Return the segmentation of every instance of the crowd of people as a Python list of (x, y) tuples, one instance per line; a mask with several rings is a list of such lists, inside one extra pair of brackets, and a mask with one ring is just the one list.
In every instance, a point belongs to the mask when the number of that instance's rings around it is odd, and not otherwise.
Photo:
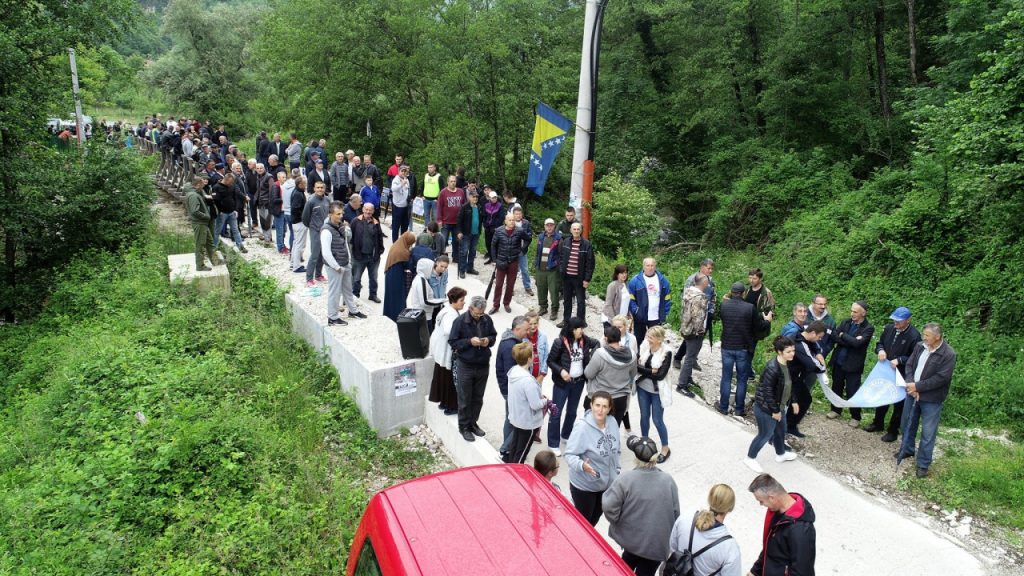
[[(792, 318), (772, 337), (777, 301), (757, 267), (719, 299), (710, 258), (685, 280), (679, 303), (681, 347), (670, 351), (666, 336), (667, 320), (675, 299), (671, 283), (651, 256), (633, 276), (624, 262), (615, 266), (605, 292), (600, 341), (586, 334), (586, 294), (594, 273), (594, 252), (571, 205), (559, 223), (548, 217), (536, 233), (516, 198), (466, 177), (463, 168), (443, 179), (433, 163), (419, 180), (400, 154), (384, 173), (374, 165), (371, 156), (339, 151), (328, 168), (324, 139), (301, 145), (295, 135), (259, 135), (256, 158), (249, 158), (208, 123), (150, 117), (137, 130), (174, 157), (189, 156), (204, 166), (186, 202), (195, 233), (197, 268), (204, 268), (223, 235), (245, 252), (241, 228), (248, 224), (247, 240), (274, 243), (310, 288), (326, 281), (328, 325), (346, 325), (338, 306), (343, 303), (350, 319), (367, 317), (359, 308), (365, 272), (369, 300), (395, 321), (406, 307), (424, 311), (431, 336), (429, 350), (435, 363), (429, 397), (447, 415), (456, 416), (461, 437), (469, 443), (486, 434), (479, 421), (492, 364), (506, 407), (500, 458), (509, 463), (526, 463), (533, 443), (547, 442), (534, 461), (548, 471), (562, 458), (569, 471), (569, 495), (580, 514), (594, 525), (603, 514), (613, 527), (609, 534), (625, 548), (623, 559), (640, 574), (650, 574), (675, 551), (700, 549), (696, 574), (739, 574), (738, 550), (721, 524), (735, 502), (730, 487), (712, 487), (708, 510), (681, 516), (674, 481), (656, 468), (671, 457), (665, 411), (677, 394), (693, 398), (703, 339), (712, 340), (718, 323), (722, 368), (716, 408), (722, 415), (753, 416), (758, 430), (742, 462), (759, 475), (749, 489), (768, 510), (763, 549), (750, 574), (812, 574), (814, 558), (813, 509), (801, 495), (787, 492), (760, 468), (758, 453), (770, 443), (779, 463), (797, 459), (787, 437), (804, 438), (800, 423), (810, 409), (813, 385), (820, 380), (845, 399), (857, 394), (869, 352), (896, 369), (906, 381), (907, 400), (876, 408), (867, 432), (883, 431), (882, 442), (901, 440), (896, 462), (915, 455), (917, 477), (927, 476), (942, 408), (957, 359), (937, 323), (928, 323), (919, 334), (906, 307), (894, 310), (876, 343), (865, 300), (852, 302), (849, 317), (836, 323), (824, 294), (792, 307)], [(491, 300), (448, 284), (450, 275), (478, 275), (488, 265), (494, 266)], [(492, 316), (510, 311), (517, 283), (538, 304), (512, 321), (500, 338)], [(637, 456), (637, 468), (619, 476), (620, 441)], [(547, 313), (561, 331), (551, 341), (538, 324)], [(629, 406), (635, 394), (639, 408), (639, 435), (634, 435)], [(756, 351), (762, 339), (770, 341), (769, 361), (760, 365)], [(848, 426), (861, 427), (862, 409), (848, 409)], [(391, 214), (391, 247), (385, 250), (383, 221)], [(844, 408), (833, 405), (827, 421), (844, 419)], [(380, 259), (385, 257), (383, 295), (377, 281)], [(747, 385), (756, 378), (756, 393), (748, 404)], [(422, 232), (413, 232), (413, 216), (422, 216)], [(542, 391), (549, 374), (552, 383), (550, 399)], [(648, 438), (652, 422), (660, 443)], [(669, 367), (679, 370), (673, 386)]]

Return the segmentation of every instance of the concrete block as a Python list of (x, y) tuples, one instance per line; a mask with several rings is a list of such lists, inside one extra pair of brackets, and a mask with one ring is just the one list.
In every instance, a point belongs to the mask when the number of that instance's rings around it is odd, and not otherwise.
[(292, 326), (293, 332), (300, 336), (316, 350), (319, 351), (324, 348), (323, 333), (325, 327), (318, 322), (304, 308), (299, 302), (294, 295), (289, 293), (285, 295), (285, 306), (290, 311), (292, 318)]
[(461, 467), (499, 463), (500, 459), (498, 452), (485, 438), (479, 438), (473, 442), (467, 442), (459, 432), (457, 416), (445, 416), (441, 410), (434, 404), (424, 399), (423, 413), (425, 423), (444, 445), (456, 466)]
[(190, 253), (186, 254), (168, 255), (169, 277), (169, 282), (194, 283), (200, 292), (211, 292), (216, 291), (231, 292), (230, 275), (226, 265), (213, 266), (211, 271), (196, 271), (195, 266), (195, 254)]

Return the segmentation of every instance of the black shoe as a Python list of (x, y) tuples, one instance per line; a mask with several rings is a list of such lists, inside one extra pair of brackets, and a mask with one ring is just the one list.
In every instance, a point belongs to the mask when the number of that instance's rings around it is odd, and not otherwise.
[(328, 319), (328, 326), (332, 326), (336, 325), (345, 326), (349, 324), (344, 320), (340, 318), (336, 318), (338, 319)]
[(689, 387), (681, 386), (677, 386), (676, 391), (680, 393), (689, 398), (695, 397), (695, 393), (691, 391)]
[(729, 411), (727, 410), (723, 410), (719, 407), (715, 406), (717, 407), (715, 408), (717, 412), (723, 415), (728, 415), (729, 413)]
[(562, 321), (556, 324), (557, 329), (558, 328), (564, 328), (566, 324), (565, 321)]
[(381, 303), (381, 300), (375, 295), (369, 297), (369, 301), (377, 303)]
[(511, 463), (511, 455), (509, 452), (505, 451), (500, 451), (499, 454), (500, 460), (504, 463)]
[(204, 265), (196, 268), (196, 271), (201, 272), (210, 271), (213, 269)]
[(881, 441), (888, 443), (894, 442), (898, 438), (897, 434), (891, 432), (887, 432), (886, 434), (881, 437)]
[(295, 273), (302, 273), (306, 272), (306, 270), (305, 266), (300, 266), (292, 271)]
[(484, 430), (477, 425), (475, 424), (470, 429), (471, 433), (477, 436), (482, 437), (486, 434)]
[(248, 251), (244, 246), (240, 246), (242, 247), (239, 247), (239, 251), (242, 253), (248, 253)]
[(493, 260), (489, 259), (487, 259), (482, 263), (485, 265), (490, 265), (494, 263)]
[(499, 312), (499, 308), (495, 306), (496, 307), (492, 307), (487, 313), (489, 315), (493, 315)]
[(745, 411), (741, 412), (734, 412), (734, 416), (741, 418), (744, 418), (746, 415)]
[(459, 410), (455, 409), (445, 409), (442, 413), (446, 416), (457, 415)]
[(679, 361), (673, 360), (673, 368), (678, 369), (676, 370), (681, 370), (682, 366), (682, 364), (681, 360)]
[(807, 436), (797, 428), (793, 428), (787, 431), (787, 433), (795, 437), (800, 438), (804, 438)]
[(466, 273), (464, 272), (459, 272), (459, 278), (461, 279), (465, 279), (466, 275)]
[(882, 426), (881, 426), (874, 422), (873, 421), (870, 425), (865, 428), (864, 427), (864, 431), (869, 432), (876, 432), (882, 430)]
[(701, 366), (697, 363), (695, 362), (693, 366), (693, 370), (698, 371), (702, 371), (702, 370)]
[(367, 317), (368, 316), (361, 312), (356, 312), (348, 314), (350, 318), (353, 318), (366, 319)]
[(469, 442), (474, 442), (476, 438), (471, 431), (467, 430), (462, 430), (461, 434), (464, 439), (465, 440)]
[(668, 451), (670, 452), (659, 454), (659, 455), (657, 459), (657, 464), (661, 464), (668, 460), (671, 454), (671, 450)]
[(918, 467), (917, 466), (915, 474), (918, 479), (927, 477), (929, 472), (928, 468)]
[(466, 273), (472, 275), (479, 275), (479, 273), (478, 271), (474, 269), (469, 269), (471, 270), (467, 270)]

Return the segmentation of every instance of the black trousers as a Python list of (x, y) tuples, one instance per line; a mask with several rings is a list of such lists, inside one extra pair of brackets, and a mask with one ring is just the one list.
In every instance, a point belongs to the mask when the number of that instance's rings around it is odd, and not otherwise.
[(787, 423), (786, 427), (788, 431), (797, 430), (800, 422), (806, 415), (812, 401), (812, 396), (811, 391), (817, 374), (806, 374), (803, 382), (794, 382), (792, 388), (792, 396), (799, 408), (799, 414), (794, 414), (791, 405), (787, 409)]
[(512, 426), (511, 441), (509, 449), (505, 456), (504, 463), (525, 463), (531, 447), (534, 430), (526, 429), (522, 429)]
[(585, 311), (586, 295), (586, 291), (583, 285), (583, 278), (579, 276), (562, 275), (562, 280), (563, 300), (564, 320), (567, 321), (572, 316), (573, 308), (573, 301), (575, 298), (576, 304), (576, 312), (575, 316), (585, 320), (586, 316)]
[(900, 401), (892, 405), (893, 413), (887, 428), (885, 423), (886, 415), (891, 405), (880, 406), (875, 409), (874, 424), (892, 434), (899, 435), (900, 431), (904, 402)]
[(604, 491), (596, 492), (591, 492), (580, 489), (570, 483), (570, 493), (574, 506), (580, 513), (592, 526), (596, 526), (603, 513), (603, 507), (602, 500)]
[(477, 424), (482, 407), (489, 371), (489, 365), (481, 365), (467, 364), (458, 360), (456, 374), (456, 387), (458, 402), (458, 423), (460, 431), (470, 430)]
[(648, 559), (634, 554), (628, 551), (624, 550), (621, 556), (623, 560), (634, 572), (637, 576), (655, 576), (662, 562), (661, 561)]
[[(611, 415), (627, 430), (631, 430), (631, 428), (628, 411), (629, 401), (629, 395), (621, 397), (613, 398)], [(584, 400), (583, 411), (590, 410), (591, 399), (588, 395)]]
[(485, 238), (486, 252), (486, 258), (493, 261), (492, 246), (492, 242), (495, 231), (495, 228), (485, 228), (484, 234)]
[(634, 318), (633, 330), (638, 346), (645, 341), (646, 333), (649, 328), (655, 326), (663, 324), (660, 320), (646, 320), (638, 318)]
[[(832, 369), (832, 381), (831, 390), (840, 396), (844, 398), (844, 390), (846, 400), (852, 398), (860, 388), (862, 376), (861, 372), (850, 372), (837, 365)], [(852, 420), (861, 421), (861, 408), (849, 408)], [(838, 414), (842, 414), (843, 408), (833, 406), (832, 411)]]

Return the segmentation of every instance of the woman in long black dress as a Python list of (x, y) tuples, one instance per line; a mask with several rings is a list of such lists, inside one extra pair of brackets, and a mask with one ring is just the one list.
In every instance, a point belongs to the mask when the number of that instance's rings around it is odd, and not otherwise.
[(405, 232), (389, 250), (386, 261), (384, 283), (385, 292), (383, 306), (383, 315), (397, 321), (398, 316), (406, 306), (407, 294), (407, 276), (410, 270), (409, 265), (411, 254), (411, 250), (416, 241), (416, 236), (411, 232)]

